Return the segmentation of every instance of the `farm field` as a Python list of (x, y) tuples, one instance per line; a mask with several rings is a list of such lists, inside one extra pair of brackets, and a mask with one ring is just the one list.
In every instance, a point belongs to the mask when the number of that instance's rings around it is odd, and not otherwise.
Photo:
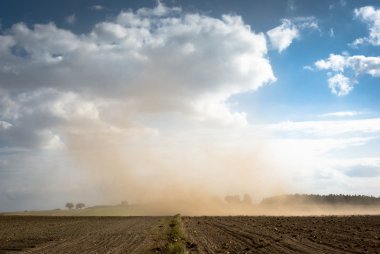
[[(305, 216), (301, 217), (261, 216), (237, 216), (219, 217), (182, 217), (182, 226), (186, 236), (182, 241), (188, 253), (332, 253), (380, 253), (380, 216)], [(0, 253), (147, 253), (164, 253), (164, 246), (168, 243), (167, 232), (171, 217), (78, 217), (68, 216), (64, 217), (48, 216), (0, 216)]]
[(148, 253), (157, 246), (160, 246), (161, 239), (163, 228), (164, 217), (57, 217), (49, 216), (45, 217), (33, 216), (0, 216), (0, 253), (13, 253), (17, 252), (28, 253)]
[(237, 217), (189, 217), (183, 219), (185, 228), (188, 235), (188, 241), (197, 245), (191, 253), (380, 253), (380, 216), (342, 216), (302, 217)]

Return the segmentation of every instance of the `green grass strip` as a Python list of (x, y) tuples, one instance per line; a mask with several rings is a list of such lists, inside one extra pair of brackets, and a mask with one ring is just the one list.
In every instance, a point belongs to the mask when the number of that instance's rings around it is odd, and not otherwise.
[(168, 239), (169, 243), (165, 246), (164, 250), (164, 254), (185, 254), (186, 252), (186, 248), (185, 244), (186, 236), (182, 223), (181, 216), (177, 213), (171, 220), (169, 224)]

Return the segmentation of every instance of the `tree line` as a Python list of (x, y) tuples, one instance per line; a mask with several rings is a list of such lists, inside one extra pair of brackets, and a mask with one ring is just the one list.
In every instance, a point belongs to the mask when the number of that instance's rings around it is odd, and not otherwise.
[(70, 210), (74, 208), (75, 206), (75, 209), (81, 209), (85, 207), (85, 204), (83, 203), (79, 203), (75, 204), (71, 202), (67, 202), (65, 206), (67, 208)]
[(280, 204), (284, 205), (305, 204), (317, 204), (338, 205), (380, 205), (380, 197), (369, 196), (363, 195), (355, 195), (333, 194), (326, 195), (312, 194), (285, 194), (287, 195), (282, 195), (266, 198), (262, 200), (261, 204)]

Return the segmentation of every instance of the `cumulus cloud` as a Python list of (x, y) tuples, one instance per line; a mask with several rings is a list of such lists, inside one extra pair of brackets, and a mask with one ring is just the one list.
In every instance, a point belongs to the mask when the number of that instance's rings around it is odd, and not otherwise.
[[(352, 89), (354, 85), (358, 83), (357, 78), (361, 75), (367, 74), (373, 77), (380, 77), (380, 57), (369, 57), (361, 55), (356, 55), (352, 56), (346, 55), (340, 55), (330, 54), (329, 58), (316, 61), (314, 66), (319, 70), (326, 70), (331, 71), (335, 73), (334, 75), (328, 78), (328, 83), (330, 88), (333, 93), (339, 96), (343, 96), (349, 94)], [(352, 77), (347, 77), (350, 73)]]
[(283, 19), (281, 25), (274, 28), (270, 30), (266, 33), (269, 38), (271, 44), (274, 49), (281, 53), (283, 51), (290, 46), (292, 42), (300, 37), (300, 31), (307, 29), (312, 30), (319, 29), (318, 23), (314, 17), (299, 17), (291, 20), (289, 19)]
[(380, 57), (369, 57), (361, 55), (347, 56), (349, 55), (340, 55), (330, 54), (329, 58), (321, 60), (318, 60), (315, 64), (316, 68), (322, 70), (330, 70), (336, 72), (354, 71), (355, 76), (366, 74), (370, 75), (374, 77), (380, 77)]
[[(197, 152), (193, 157), (187, 152), (202, 151), (204, 137), (186, 137), (174, 141), (170, 138), (176, 133), (195, 128), (238, 128), (247, 124), (245, 113), (232, 111), (227, 101), (232, 95), (255, 90), (276, 80), (267, 55), (267, 42), (264, 34), (254, 32), (239, 16), (227, 15), (217, 18), (195, 13), (189, 14), (176, 7), (168, 7), (159, 2), (154, 9), (144, 8), (134, 11), (122, 11), (114, 18), (95, 24), (92, 30), (86, 34), (77, 35), (69, 30), (60, 28), (53, 23), (29, 26), (23, 23), (15, 24), (0, 34), (0, 148), (24, 150), (27, 155), (39, 152), (39, 158), (48, 158), (50, 153), (65, 153), (78, 164), (75, 168), (91, 168), (103, 187), (108, 190), (117, 185), (119, 195), (125, 195), (125, 185), (142, 195), (146, 195), (146, 179), (157, 174), (166, 175), (162, 169), (177, 171), (191, 160), (219, 164), (219, 158), (226, 158), (225, 153), (215, 158), (203, 158), (204, 152)], [(133, 175), (147, 174), (143, 181), (138, 181)], [(163, 188), (165, 176), (155, 189)], [(197, 139), (202, 140), (200, 145), (191, 143)], [(185, 173), (194, 171), (190, 165)], [(157, 177), (151, 184), (158, 182)], [(138, 192), (138, 187), (145, 191)], [(22, 161), (25, 155), (20, 155)]]
[[(275, 80), (267, 54), (266, 40), (264, 34), (256, 34), (238, 16), (224, 15), (219, 19), (197, 14), (186, 14), (179, 8), (170, 8), (160, 3), (153, 9), (144, 8), (136, 11), (122, 11), (115, 19), (97, 23), (88, 34), (77, 35), (68, 30), (59, 28), (53, 23), (35, 25), (31, 28), (22, 23), (15, 24), (0, 36), (0, 122), (0, 140), (3, 147), (23, 149), (59, 149), (79, 138), (90, 140), (100, 136), (109, 137), (114, 142), (141, 135), (153, 136), (165, 129), (180, 125), (193, 126), (241, 126), (247, 123), (245, 112), (232, 112), (227, 102), (232, 95), (256, 89)], [(171, 119), (168, 124), (162, 119)]]
[(377, 9), (372, 6), (366, 6), (364, 7), (358, 8), (354, 10), (354, 14), (356, 18), (367, 24), (369, 31), (369, 36), (367, 37), (357, 38), (352, 44), (353, 46), (357, 46), (363, 44), (368, 43), (375, 46), (379, 46), (380, 44), (380, 9)]
[(353, 88), (353, 82), (351, 82), (349, 78), (339, 73), (335, 75), (329, 78), (328, 77), (328, 82), (329, 88), (330, 88), (332, 93), (337, 95), (339, 96), (343, 96), (348, 94)]
[[(195, 14), (184, 14), (180, 8), (170, 8), (160, 3), (156, 8), (122, 12), (113, 20), (96, 24), (89, 34), (77, 35), (68, 30), (61, 29), (52, 23), (35, 25), (31, 28), (22, 23), (14, 24), (9, 31), (0, 37), (1, 53), (0, 68), (2, 89), (12, 97), (7, 99), (16, 105), (14, 114), (19, 114), (18, 122), (26, 116), (21, 109), (28, 102), (30, 114), (42, 105), (41, 100), (35, 100), (33, 106), (30, 97), (36, 96), (36, 92), (55, 95), (50, 103), (56, 105), (63, 105), (67, 102), (75, 106), (86, 98), (90, 101), (103, 101), (99, 104), (85, 105), (81, 116), (94, 116), (100, 106), (110, 105), (116, 101), (124, 105), (126, 115), (163, 112), (176, 112), (184, 116), (203, 121), (215, 121), (227, 124), (245, 124), (245, 113), (231, 112), (226, 102), (231, 95), (256, 89), (275, 80), (269, 61), (266, 57), (267, 49), (264, 34), (254, 34), (239, 16), (224, 15), (221, 19)], [(61, 114), (53, 114), (55, 118), (66, 119), (70, 114), (64, 114), (61, 108)], [(51, 112), (41, 112), (37, 114), (52, 116)], [(6, 118), (12, 124), (16, 119)], [(102, 121), (102, 115), (96, 116)]]
[(338, 71), (343, 72), (345, 67), (346, 67), (346, 57), (341, 55), (330, 54), (329, 58), (325, 60), (323, 59), (316, 62), (315, 61), (315, 65), (318, 69), (327, 70)]
[(63, 148), (63, 143), (59, 133), (62, 132), (62, 125), (77, 123), (81, 121), (93, 124), (99, 119), (99, 105), (93, 100), (89, 100), (78, 94), (70, 92), (62, 92), (52, 89), (37, 89), (37, 90), (25, 92), (12, 96), (8, 93), (4, 93), (0, 94), (0, 101), (1, 105), (0, 116), (4, 121), (2, 131), (0, 131), (0, 139), (2, 144), (10, 147), (29, 148)]

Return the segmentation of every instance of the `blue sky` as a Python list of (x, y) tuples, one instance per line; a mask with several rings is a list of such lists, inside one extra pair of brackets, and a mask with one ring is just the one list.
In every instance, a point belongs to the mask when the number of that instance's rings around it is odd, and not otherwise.
[[(380, 6), (377, 1), (279, 1), (118, 1), (67, 1), (63, 2), (6, 0), (0, 4), (0, 210), (49, 208), (62, 206), (66, 201), (97, 203), (117, 202), (126, 199), (138, 202), (157, 199), (176, 186), (181, 186), (183, 193), (193, 193), (195, 189), (203, 189), (212, 196), (248, 193), (258, 198), (285, 192), (366, 194), (380, 196), (380, 184), (380, 86)], [(169, 174), (175, 184), (166, 182)]]

